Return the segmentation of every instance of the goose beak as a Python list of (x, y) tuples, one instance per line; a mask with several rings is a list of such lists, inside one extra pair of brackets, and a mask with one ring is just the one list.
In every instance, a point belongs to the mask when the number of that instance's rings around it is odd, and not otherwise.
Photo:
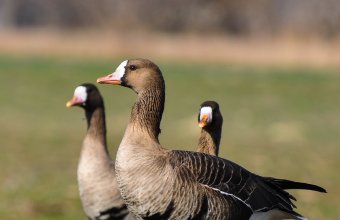
[(104, 84), (108, 84), (121, 85), (122, 82), (121, 81), (119, 76), (117, 76), (116, 72), (113, 73), (106, 76), (100, 77), (97, 79), (97, 83)]
[(207, 114), (203, 114), (201, 120), (200, 120), (198, 125), (200, 125), (198, 126), (202, 128), (205, 127), (208, 123), (208, 115)]
[(82, 105), (83, 103), (83, 101), (76, 96), (73, 96), (71, 100), (70, 100), (66, 103), (66, 107), (69, 107), (67, 108), (72, 107), (78, 105)]

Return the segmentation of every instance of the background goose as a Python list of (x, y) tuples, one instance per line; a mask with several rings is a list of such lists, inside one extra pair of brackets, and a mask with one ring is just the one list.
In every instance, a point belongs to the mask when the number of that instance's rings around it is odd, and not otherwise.
[(218, 156), (220, 142), (222, 129), (223, 119), (221, 112), (220, 112), (218, 103), (214, 101), (206, 101), (201, 104), (198, 117), (198, 123), (201, 128), (201, 135), (199, 139), (198, 147), (197, 151), (203, 153), (209, 154), (211, 155)]
[[(132, 109), (130, 121), (127, 127), (117, 153), (116, 166), (117, 179), (123, 198), (130, 210), (141, 218), (168, 219), (247, 219), (254, 213), (260, 213), (275, 210), (290, 218), (303, 219), (303, 217), (294, 211), (293, 197), (277, 185), (260, 176), (253, 174), (240, 166), (230, 161), (213, 156), (196, 152), (179, 151), (163, 149), (158, 140), (159, 128), (164, 107), (165, 91), (165, 86), (161, 71), (158, 66), (150, 61), (142, 59), (125, 60), (120, 64), (114, 73), (104, 77), (98, 78), (97, 83), (116, 84), (131, 88), (137, 93), (138, 97)], [(318, 191), (325, 192), (321, 187)]]
[(87, 133), (83, 141), (81, 153), (77, 172), (79, 189), (81, 201), (85, 212), (89, 219), (93, 220), (98, 219), (133, 219), (122, 199), (119, 192), (114, 172), (114, 164), (109, 155), (106, 142), (106, 136), (105, 113), (103, 100), (99, 91), (93, 84), (86, 83), (76, 87), (73, 98), (66, 104), (67, 107), (78, 106), (84, 108), (88, 126)]
[[(203, 153), (209, 154), (214, 156), (218, 156), (219, 148), (221, 137), (223, 121), (223, 117), (219, 107), (218, 103), (214, 101), (206, 101), (201, 104), (198, 117), (198, 123), (201, 128), (201, 135), (199, 139), (198, 147), (197, 151)], [(270, 182), (278, 187), (285, 190), (290, 189), (302, 189), (316, 191), (322, 191), (321, 187), (311, 184), (293, 181), (287, 180), (268, 177), (264, 177), (266, 181)]]

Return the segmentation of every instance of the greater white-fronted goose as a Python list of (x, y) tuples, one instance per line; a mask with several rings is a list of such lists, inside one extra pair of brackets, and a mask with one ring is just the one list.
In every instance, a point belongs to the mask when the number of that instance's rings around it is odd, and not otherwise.
[(87, 122), (87, 132), (83, 142), (81, 152), (77, 173), (79, 191), (82, 204), (84, 210), (89, 219), (93, 220), (104, 219), (102, 220), (125, 219), (133, 219), (133, 215), (129, 213), (127, 208), (119, 192), (115, 176), (114, 163), (111, 159), (107, 148), (106, 137), (106, 129), (104, 103), (101, 95), (98, 89), (93, 84), (85, 83), (75, 89), (73, 98), (65, 104), (67, 107), (78, 106), (82, 107), (85, 111)]
[(214, 101), (206, 101), (201, 104), (198, 117), (198, 123), (201, 128), (201, 135), (199, 139), (197, 151), (203, 153), (209, 154), (211, 155), (218, 156), (220, 142), (222, 129), (223, 119), (222, 115), (220, 111), (218, 103)]
[[(131, 88), (136, 92), (138, 97), (132, 109), (130, 120), (118, 150), (116, 160), (116, 174), (119, 187), (123, 198), (130, 210), (140, 218), (151, 219), (242, 219), (257, 218), (255, 214), (275, 210), (291, 218), (300, 219), (304, 218), (293, 210), (294, 205), (291, 200), (295, 198), (268, 179), (257, 175), (230, 161), (217, 157), (197, 152), (167, 150), (160, 145), (158, 139), (165, 98), (165, 86), (162, 74), (157, 65), (145, 59), (135, 59), (122, 62), (113, 74), (96, 79), (98, 83), (116, 84)], [(326, 192), (320, 186), (317, 191)]]

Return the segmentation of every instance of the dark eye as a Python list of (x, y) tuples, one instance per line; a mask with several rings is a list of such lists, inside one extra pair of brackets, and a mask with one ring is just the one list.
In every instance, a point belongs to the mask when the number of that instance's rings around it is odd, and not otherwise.
[(132, 72), (133, 71), (137, 69), (137, 66), (135, 65), (130, 65), (129, 68)]

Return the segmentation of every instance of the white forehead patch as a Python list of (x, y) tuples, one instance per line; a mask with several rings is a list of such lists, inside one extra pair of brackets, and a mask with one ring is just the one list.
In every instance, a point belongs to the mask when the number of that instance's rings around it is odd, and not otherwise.
[(80, 99), (84, 102), (86, 101), (87, 97), (86, 87), (84, 86), (79, 86), (75, 89), (74, 96), (75, 96)]
[(212, 108), (208, 106), (204, 106), (206, 107), (202, 107), (200, 110), (200, 120), (202, 120), (203, 115), (207, 115), (207, 121), (209, 124), (212, 120)]
[(120, 79), (124, 76), (125, 72), (125, 66), (127, 65), (128, 61), (129, 60), (126, 60), (124, 61), (119, 65), (115, 71), (115, 73), (114, 73), (117, 78)]

